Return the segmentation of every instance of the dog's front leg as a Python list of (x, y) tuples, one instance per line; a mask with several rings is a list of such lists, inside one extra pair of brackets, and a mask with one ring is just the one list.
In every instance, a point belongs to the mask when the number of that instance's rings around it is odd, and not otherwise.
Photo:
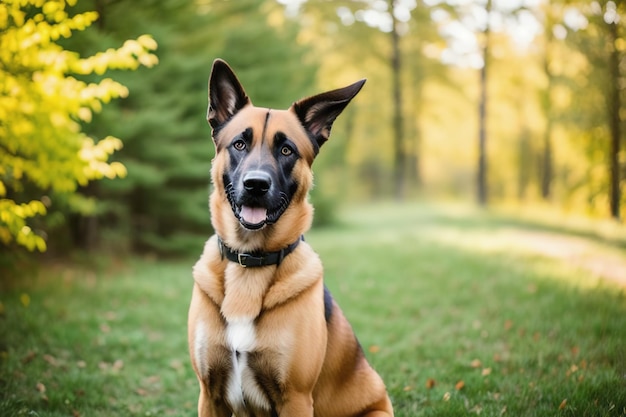
[(198, 403), (198, 417), (231, 417), (232, 413), (223, 401), (217, 402), (211, 399), (205, 386), (201, 382), (200, 387), (200, 393)]
[(279, 413), (279, 417), (313, 417), (314, 413), (313, 408), (313, 401), (311, 393), (302, 393), (292, 392), (287, 397)]

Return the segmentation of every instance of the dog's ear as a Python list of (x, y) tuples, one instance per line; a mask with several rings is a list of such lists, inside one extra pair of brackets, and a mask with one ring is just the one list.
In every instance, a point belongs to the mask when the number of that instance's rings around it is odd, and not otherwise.
[(360, 91), (366, 80), (364, 79), (349, 86), (323, 93), (300, 100), (292, 105), (292, 109), (296, 114), (305, 128), (313, 137), (316, 141), (318, 146), (322, 145), (328, 140), (333, 122), (355, 96)]
[(207, 120), (213, 129), (215, 129), (227, 121), (246, 105), (251, 103), (242, 86), (233, 71), (226, 62), (220, 59), (216, 59), (213, 64), (212, 70), (209, 81), (209, 106), (207, 114)]

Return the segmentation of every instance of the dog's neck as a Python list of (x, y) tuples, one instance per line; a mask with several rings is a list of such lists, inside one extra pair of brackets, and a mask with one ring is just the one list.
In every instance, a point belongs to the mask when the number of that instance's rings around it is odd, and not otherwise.
[(221, 237), (218, 236), (218, 245), (222, 259), (226, 258), (230, 261), (238, 263), (241, 267), (259, 267), (273, 265), (279, 265), (285, 257), (295, 250), (301, 241), (304, 240), (304, 236), (300, 236), (295, 242), (277, 251), (269, 252), (263, 252), (259, 251), (251, 252), (238, 252), (232, 249), (225, 244)]

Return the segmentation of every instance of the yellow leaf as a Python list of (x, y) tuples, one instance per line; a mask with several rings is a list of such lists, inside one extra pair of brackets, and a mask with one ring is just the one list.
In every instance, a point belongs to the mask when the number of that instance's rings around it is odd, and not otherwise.
[(20, 296), (20, 301), (23, 306), (27, 308), (30, 304), (31, 303), (31, 299), (29, 295), (25, 293), (22, 293)]
[(149, 50), (153, 50), (157, 49), (157, 43), (151, 35), (143, 34), (145, 35), (138, 36), (140, 37), (136, 40), (138, 41), (140, 45)]

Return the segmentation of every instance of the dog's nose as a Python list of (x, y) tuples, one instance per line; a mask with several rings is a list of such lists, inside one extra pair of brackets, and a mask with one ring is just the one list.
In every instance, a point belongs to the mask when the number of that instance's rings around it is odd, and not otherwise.
[(269, 190), (271, 186), (271, 177), (266, 173), (262, 171), (251, 171), (244, 176), (243, 183), (245, 190), (252, 194), (256, 196), (260, 196), (266, 194)]

